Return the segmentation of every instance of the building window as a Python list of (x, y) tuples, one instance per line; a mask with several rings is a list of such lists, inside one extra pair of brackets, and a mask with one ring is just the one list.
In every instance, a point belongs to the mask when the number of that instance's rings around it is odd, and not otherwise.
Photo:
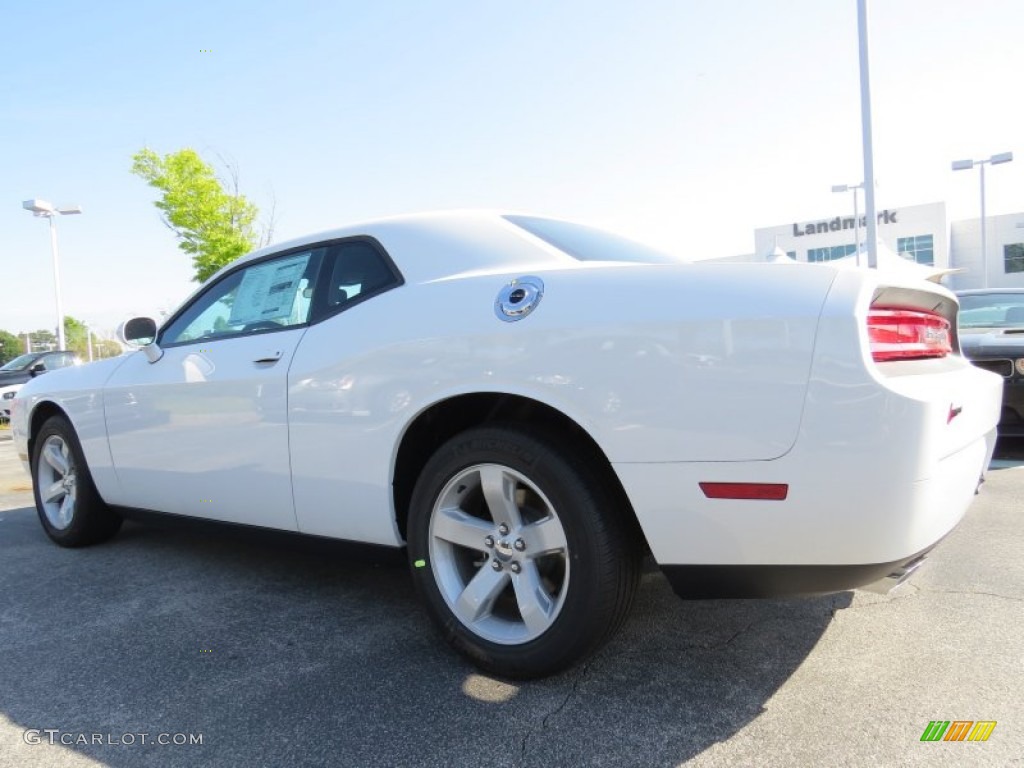
[(786, 251), (786, 256), (795, 261), (796, 259), (796, 251)]
[(902, 257), (923, 265), (934, 265), (933, 235), (920, 235), (897, 239), (897, 253)]
[(837, 246), (807, 249), (807, 262), (814, 263), (826, 262), (842, 258), (855, 252), (855, 244), (846, 244)]
[(1008, 244), (1004, 246), (1004, 271), (1007, 273), (1017, 273), (1024, 272), (1024, 243), (1019, 243), (1015, 244)]

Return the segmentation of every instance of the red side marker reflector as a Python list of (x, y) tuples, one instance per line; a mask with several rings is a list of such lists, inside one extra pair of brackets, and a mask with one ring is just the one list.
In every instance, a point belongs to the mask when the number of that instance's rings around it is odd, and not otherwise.
[(699, 486), (707, 498), (716, 499), (769, 500), (786, 500), (788, 493), (788, 484), (762, 483), (734, 483), (712, 482), (700, 482)]
[(947, 419), (947, 424), (950, 424), (955, 418), (961, 414), (963, 409), (962, 406), (955, 406), (951, 402)]

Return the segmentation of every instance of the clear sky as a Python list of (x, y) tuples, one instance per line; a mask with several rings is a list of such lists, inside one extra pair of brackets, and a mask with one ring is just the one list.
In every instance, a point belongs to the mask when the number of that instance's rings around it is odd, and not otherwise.
[[(8, 1), (0, 15), (0, 328), (15, 332), (56, 326), (47, 222), (21, 210), (21, 201), (36, 197), (85, 209), (84, 215), (58, 219), (64, 312), (106, 330), (128, 316), (172, 308), (193, 289), (190, 264), (153, 208), (154, 191), (129, 173), (132, 153), (145, 146), (164, 153), (191, 146), (211, 162), (222, 156), (239, 167), (243, 192), (264, 211), (276, 200), (277, 241), (378, 215), (452, 207), (515, 208), (595, 223), (700, 258), (750, 253), (754, 228), (851, 212), (851, 196), (831, 194), (831, 185), (862, 180), (856, 0), (640, 0), (630, 3), (595, 0), (492, 0), (244, 2)], [(951, 219), (978, 216), (978, 173), (950, 171), (950, 161), (1015, 150), (1017, 159), (986, 174), (989, 213), (1024, 211), (1024, 3), (1014, 0), (870, 0), (870, 30), (878, 208), (946, 201)]]

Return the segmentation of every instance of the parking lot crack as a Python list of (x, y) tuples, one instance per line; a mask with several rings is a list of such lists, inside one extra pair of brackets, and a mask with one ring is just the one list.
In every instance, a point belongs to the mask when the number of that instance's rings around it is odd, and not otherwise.
[(947, 594), (969, 596), (981, 596), (990, 597), (1015, 602), (1024, 602), (1024, 598), (978, 590), (954, 590), (928, 589), (920, 591), (931, 593)]
[(747, 625), (731, 635), (728, 639), (713, 647), (717, 649), (728, 647), (738, 638), (742, 635), (750, 631), (754, 626), (761, 622), (754, 621), (747, 624)]
[[(897, 593), (889, 595), (884, 599), (868, 602), (858, 602), (851, 605), (849, 609), (861, 610), (883, 606), (887, 606), (910, 597), (917, 597), (921, 595), (936, 594), (989, 597), (1012, 602), (1024, 602), (1024, 598), (979, 590), (963, 590), (927, 588), (913, 584), (905, 584), (900, 586)], [(837, 618), (835, 608), (833, 614), (833, 619)]]
[(566, 709), (566, 708), (575, 697), (584, 679), (589, 673), (594, 660), (588, 660), (581, 665), (578, 672), (574, 678), (570, 688), (559, 703), (542, 717), (539, 724), (526, 732), (521, 741), (520, 758), (520, 765), (525, 765), (530, 740), (533, 735), (549, 727), (550, 721)]

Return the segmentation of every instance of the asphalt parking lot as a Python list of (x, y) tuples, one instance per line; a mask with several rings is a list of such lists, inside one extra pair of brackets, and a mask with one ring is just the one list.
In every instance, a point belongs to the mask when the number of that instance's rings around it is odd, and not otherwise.
[[(967, 517), (908, 584), (886, 597), (862, 591), (806, 600), (681, 602), (655, 570), (645, 576), (634, 612), (623, 632), (597, 658), (559, 677), (515, 685), (478, 674), (441, 644), (413, 598), (403, 567), (351, 561), (335, 553), (276, 547), (223, 534), (184, 532), (129, 523), (110, 544), (73, 552), (48, 543), (35, 516), (27, 479), (5, 440), (0, 443), (0, 765), (41, 766), (343, 765), (348, 766), (796, 766), (1024, 765), (1024, 449), (1003, 445), (988, 482)], [(997, 722), (986, 742), (921, 742), (922, 733), (932, 720)]]

